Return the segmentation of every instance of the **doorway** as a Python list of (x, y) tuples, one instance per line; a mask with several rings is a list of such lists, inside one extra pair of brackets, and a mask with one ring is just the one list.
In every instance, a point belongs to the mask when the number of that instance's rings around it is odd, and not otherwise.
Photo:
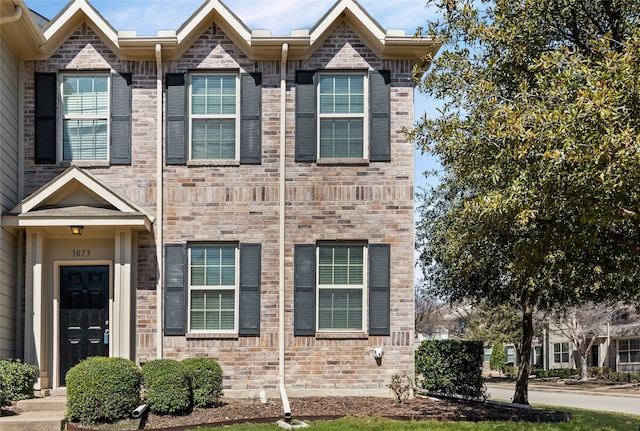
[(60, 386), (66, 386), (66, 373), (76, 364), (90, 356), (109, 356), (109, 265), (97, 265), (93, 266), (59, 266), (60, 306), (60, 327), (59, 341), (60, 373), (59, 377)]

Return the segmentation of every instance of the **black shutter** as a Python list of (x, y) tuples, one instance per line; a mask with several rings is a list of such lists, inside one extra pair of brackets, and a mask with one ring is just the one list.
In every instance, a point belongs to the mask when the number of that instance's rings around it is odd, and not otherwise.
[(370, 138), (370, 149), (369, 160), (376, 162), (387, 162), (391, 160), (391, 148), (390, 144), (391, 136), (390, 109), (391, 111), (390, 98), (390, 71), (372, 71), (369, 76), (370, 92), (370, 130), (369, 134)]
[(314, 78), (316, 71), (296, 71), (296, 107), (295, 142), (295, 160), (303, 162), (311, 162), (315, 161), (317, 157), (316, 152), (317, 145), (316, 138), (316, 90)]
[(260, 73), (253, 73), (240, 75), (241, 95), (240, 107), (241, 115), (240, 142), (240, 162), (244, 164), (261, 164), (261, 137), (262, 83), (262, 78)]
[(187, 150), (186, 117), (187, 119), (186, 104), (186, 97), (185, 74), (181, 73), (166, 73), (166, 97), (167, 101), (166, 114), (166, 164), (173, 165), (186, 164), (188, 154)]
[(374, 244), (369, 246), (369, 335), (390, 335), (390, 244)]
[(315, 309), (316, 285), (315, 287), (316, 278), (315, 245), (303, 245), (297, 244), (294, 250), (294, 336), (315, 336), (315, 323), (316, 313)]
[(111, 75), (111, 128), (110, 133), (111, 145), (110, 158), (112, 164), (131, 164), (131, 122), (132, 98), (131, 93), (132, 73), (117, 73)]
[(245, 335), (260, 336), (260, 296), (261, 274), (261, 244), (240, 244), (240, 281), (239, 304), (239, 335)]
[(185, 281), (186, 263), (186, 246), (182, 244), (165, 244), (165, 278), (164, 301), (164, 335), (184, 335), (186, 332), (186, 285)]
[(54, 73), (35, 73), (35, 164), (51, 164), (56, 163), (56, 114), (57, 92), (57, 75)]

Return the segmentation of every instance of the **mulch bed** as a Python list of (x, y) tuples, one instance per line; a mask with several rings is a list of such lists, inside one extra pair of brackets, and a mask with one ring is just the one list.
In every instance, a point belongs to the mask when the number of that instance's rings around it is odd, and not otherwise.
[[(565, 422), (570, 420), (570, 414), (562, 412), (529, 408), (519, 408), (504, 404), (475, 402), (453, 399), (440, 399), (418, 396), (408, 402), (398, 403), (393, 398), (359, 397), (310, 397), (289, 399), (293, 418), (308, 421), (336, 419), (347, 416), (374, 416), (400, 420), (473, 421)], [(145, 429), (160, 429), (170, 431), (180, 431), (192, 429), (196, 426), (220, 426), (246, 422), (255, 423), (274, 422), (283, 418), (283, 412), (280, 400), (273, 399), (264, 404), (257, 399), (225, 399), (221, 406), (213, 408), (197, 408), (185, 415), (156, 415), (149, 412), (141, 423), (140, 419), (123, 421), (113, 424), (90, 427), (73, 424), (67, 424), (69, 431), (102, 430), (134, 430), (143, 425)]]

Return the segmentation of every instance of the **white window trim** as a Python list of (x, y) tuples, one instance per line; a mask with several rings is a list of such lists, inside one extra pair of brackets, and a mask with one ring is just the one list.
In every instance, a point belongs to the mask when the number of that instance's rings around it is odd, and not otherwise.
[[(318, 76), (327, 75), (331, 76), (342, 75), (358, 75), (363, 77), (363, 114), (342, 113), (338, 114), (322, 114), (320, 107), (320, 86), (319, 81), (316, 87), (316, 110), (317, 114), (316, 125), (316, 151), (318, 159), (327, 161), (336, 160), (368, 160), (369, 156), (369, 111), (369, 75), (367, 71), (357, 70), (326, 70), (318, 72)], [(321, 120), (327, 118), (363, 118), (363, 151), (362, 158), (329, 158), (321, 156), (320, 142), (321, 130)]]
[(620, 356), (621, 351), (626, 353), (628, 359), (629, 355), (629, 352), (638, 350), (636, 349), (631, 349), (629, 348), (625, 350), (620, 349), (621, 342), (626, 341), (628, 346), (631, 340), (635, 340), (638, 338), (631, 338), (629, 339), (621, 339), (617, 340), (617, 347), (618, 351), (617, 354), (619, 363), (623, 364), (628, 365), (640, 364), (640, 362), (628, 361), (629, 362), (623, 361), (621, 359), (621, 354)]
[[(111, 79), (109, 71), (88, 71), (86, 72), (63, 72), (58, 75), (58, 93), (60, 108), (58, 111), (57, 122), (58, 161), (62, 163), (67, 163), (108, 162), (110, 161), (111, 121)], [(72, 119), (85, 120), (98, 120), (102, 119), (106, 120), (107, 128), (106, 151), (106, 155), (105, 159), (74, 159), (64, 160), (64, 124), (65, 120), (74, 120)], [(104, 115), (65, 115), (64, 110), (64, 90), (63, 86), (65, 77), (77, 77), (80, 76), (105, 77), (107, 82), (107, 113)]]
[[(553, 362), (557, 364), (566, 364), (570, 363), (571, 359), (571, 350), (568, 342), (554, 342), (553, 345), (553, 352), (552, 350), (553, 358)], [(556, 354), (560, 355), (560, 361), (555, 361), (555, 356)], [(561, 346), (560, 347), (559, 353), (555, 351), (555, 346), (557, 345)], [(567, 361), (563, 361), (563, 355), (567, 354)], [(562, 347), (566, 345), (566, 352)]]
[[(239, 162), (240, 158), (241, 104), (240, 106), (240, 75), (236, 72), (212, 71), (214, 72), (196, 72), (188, 74), (188, 151), (189, 155), (188, 160), (199, 164), (204, 163), (223, 164), (233, 162)], [(235, 154), (234, 159), (193, 159), (192, 124), (194, 119), (231, 119), (235, 119)], [(236, 91), (235, 97), (236, 107), (234, 115), (226, 114), (198, 114), (196, 115), (192, 114), (192, 76), (234, 76), (236, 83), (235, 87)]]
[[(367, 244), (358, 242), (340, 242), (338, 243), (321, 243), (317, 244), (315, 249), (316, 257), (316, 306), (315, 312), (316, 334), (331, 333), (367, 333), (368, 313), (368, 248)], [(363, 285), (320, 285), (319, 274), (320, 260), (319, 258), (320, 248), (324, 246), (358, 246), (363, 248)], [(349, 328), (341, 329), (331, 329), (329, 328), (321, 329), (319, 325), (320, 313), (320, 289), (362, 289), (362, 318), (361, 329), (353, 329)]]
[[(188, 334), (226, 334), (237, 335), (239, 324), (239, 278), (240, 274), (239, 261), (240, 257), (239, 252), (239, 244), (211, 243), (208, 244), (197, 244), (189, 245), (188, 250), (188, 290), (187, 301), (188, 323)], [(235, 267), (235, 282), (234, 286), (197, 286), (193, 287), (191, 284), (191, 252), (193, 248), (204, 247), (234, 247)], [(192, 291), (197, 290), (211, 291), (220, 290), (230, 290), (233, 288), (234, 292), (234, 328), (229, 330), (211, 330), (207, 329), (201, 330), (193, 330), (191, 327), (191, 295)]]

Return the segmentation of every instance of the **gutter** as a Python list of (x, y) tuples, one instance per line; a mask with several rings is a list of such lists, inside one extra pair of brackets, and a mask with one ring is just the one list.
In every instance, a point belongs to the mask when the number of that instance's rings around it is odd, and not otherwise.
[(3, 17), (0, 17), (0, 25), (8, 23), (14, 22), (20, 19), (22, 15), (22, 7), (18, 6), (17, 6), (14, 13), (11, 15)]
[(287, 43), (283, 43), (282, 48), (280, 90), (281, 107), (280, 112), (280, 154), (279, 177), (279, 287), (279, 357), (278, 361), (279, 375), (279, 387), (281, 399), (284, 411), (284, 417), (287, 422), (291, 421), (291, 411), (285, 387), (285, 211), (286, 151), (286, 67), (289, 47)]
[(157, 335), (157, 351), (156, 355), (159, 360), (163, 357), (163, 339), (164, 335), (163, 326), (163, 276), (164, 272), (163, 263), (163, 228), (164, 224), (163, 217), (163, 133), (162, 120), (163, 116), (162, 61), (162, 48), (160, 43), (155, 44), (155, 54), (157, 71), (156, 86), (157, 95), (156, 118), (157, 131), (156, 134), (157, 168), (156, 179), (157, 183), (156, 187), (157, 193), (156, 203), (157, 219), (158, 220), (157, 231), (156, 252), (159, 278), (156, 286), (157, 302), (157, 320), (158, 324)]

